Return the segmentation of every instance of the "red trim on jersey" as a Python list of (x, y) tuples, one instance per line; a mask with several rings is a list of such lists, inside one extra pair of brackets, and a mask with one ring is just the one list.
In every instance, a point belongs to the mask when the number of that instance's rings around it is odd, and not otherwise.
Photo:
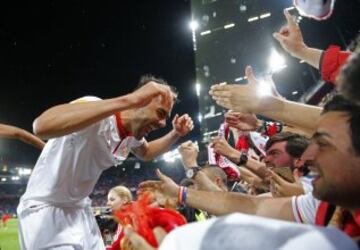
[[(336, 226), (342, 231), (349, 236), (353, 238), (357, 241), (359, 240), (360, 234), (360, 211), (356, 211), (352, 213), (349, 211), (345, 209), (341, 211), (341, 218), (339, 222), (337, 222), (337, 225), (332, 226)], [(331, 210), (331, 206), (329, 203), (325, 202), (321, 202), (318, 208), (315, 221), (315, 224), (319, 226), (328, 226), (328, 225), (335, 213), (335, 209), (331, 214), (330, 208)]]
[(113, 155), (116, 152), (120, 145), (123, 139), (124, 139), (129, 136), (131, 136), (134, 134), (130, 131), (127, 131), (124, 127), (122, 123), (121, 117), (121, 113), (119, 112), (118, 111), (115, 115), (116, 119), (117, 128), (120, 139), (120, 141), (117, 145), (113, 151)]
[(318, 207), (315, 219), (315, 225), (324, 226), (326, 226), (326, 217), (329, 206), (329, 203), (325, 202), (321, 202)]

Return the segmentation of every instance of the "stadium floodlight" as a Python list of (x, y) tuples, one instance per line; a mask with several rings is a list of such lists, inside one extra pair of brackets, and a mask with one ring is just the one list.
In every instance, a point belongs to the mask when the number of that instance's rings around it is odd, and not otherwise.
[(260, 95), (264, 96), (268, 96), (272, 94), (272, 91), (270, 83), (266, 82), (267, 81), (260, 80), (258, 86), (258, 91), (260, 94)]
[(199, 27), (199, 23), (195, 20), (191, 20), (193, 21), (190, 21), (189, 25), (192, 32), (193, 48), (194, 52), (195, 51), (197, 50), (196, 41), (196, 37), (195, 33), (197, 32), (195, 32), (198, 27)]
[(211, 30), (208, 30), (201, 32), (200, 35), (203, 36), (211, 33)]
[(235, 79), (235, 82), (238, 82), (243, 80), (243, 78), (241, 77), (239, 77)]
[(134, 169), (140, 169), (141, 167), (141, 166), (140, 162), (135, 162), (134, 167)]
[(19, 168), (18, 170), (18, 174), (21, 176), (27, 176), (31, 174), (32, 170), (29, 168)]
[(218, 132), (218, 130), (216, 130), (212, 131), (203, 133), (203, 135), (204, 137), (209, 136), (216, 135)]
[(260, 18), (257, 16), (253, 17), (252, 17), (248, 19), (248, 22), (252, 22), (257, 20)]
[(267, 13), (263, 13), (265, 14), (260, 15), (260, 19), (263, 19), (271, 16), (271, 13), (269, 12)]
[(201, 84), (200, 83), (196, 83), (195, 86), (196, 94), (199, 98), (201, 89)]
[(247, 78), (241, 77), (237, 77), (239, 78), (235, 78), (235, 82), (239, 82)]
[(195, 20), (191, 20), (193, 21), (190, 21), (189, 26), (192, 31), (194, 31), (199, 27), (199, 23)]
[(18, 176), (13, 176), (12, 175), (11, 180), (16, 181), (20, 180), (20, 177)]
[(235, 26), (235, 24), (234, 23), (230, 23), (226, 25), (225, 24), (224, 29), (229, 29)]
[(6, 177), (2, 177), (1, 180), (2, 182), (6, 182), (7, 180), (7, 178)]
[(269, 65), (270, 73), (278, 72), (285, 68), (286, 66), (285, 62), (285, 58), (274, 49), (273, 49), (270, 56), (269, 61)]

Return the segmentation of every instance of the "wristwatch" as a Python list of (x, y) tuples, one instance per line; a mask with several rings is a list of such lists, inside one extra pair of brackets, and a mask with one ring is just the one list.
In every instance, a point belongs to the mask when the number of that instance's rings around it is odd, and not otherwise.
[(246, 153), (242, 152), (241, 151), (239, 162), (238, 164), (239, 166), (244, 165), (247, 163), (248, 159), (248, 157)]
[(185, 173), (187, 178), (192, 179), (194, 179), (196, 175), (202, 168), (199, 166), (194, 166), (196, 167), (192, 167), (188, 169), (187, 169)]

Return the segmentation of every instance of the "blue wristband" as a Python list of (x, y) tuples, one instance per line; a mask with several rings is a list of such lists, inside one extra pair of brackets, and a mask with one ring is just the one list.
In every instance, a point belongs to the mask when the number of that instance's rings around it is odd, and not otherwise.
[(182, 204), (186, 205), (185, 204), (187, 198), (188, 188), (189, 187), (184, 187), (182, 194)]

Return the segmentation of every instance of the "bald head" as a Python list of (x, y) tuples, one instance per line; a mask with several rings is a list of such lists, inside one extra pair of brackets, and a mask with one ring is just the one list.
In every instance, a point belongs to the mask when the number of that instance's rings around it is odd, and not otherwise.
[(215, 165), (205, 165), (201, 171), (215, 184), (223, 190), (227, 190), (227, 177), (224, 171), (219, 167)]

